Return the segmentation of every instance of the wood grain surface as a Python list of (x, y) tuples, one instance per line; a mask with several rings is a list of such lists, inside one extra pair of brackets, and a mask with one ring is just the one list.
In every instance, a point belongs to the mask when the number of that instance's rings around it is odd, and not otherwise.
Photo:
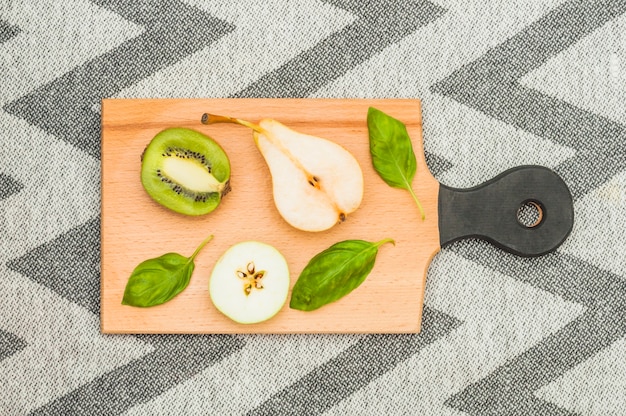
[[(427, 269), (431, 260), (439, 249), (437, 202), (439, 185), (427, 169), (423, 151), (420, 102), (416, 100), (314, 99), (111, 99), (102, 101), (101, 330), (107, 333), (419, 333)], [(209, 276), (216, 261), (227, 248), (240, 241), (257, 240), (273, 245), (283, 253), (290, 267), (292, 288), (302, 269), (313, 256), (336, 242), (348, 239), (379, 240), (392, 237), (397, 244), (381, 246), (374, 270), (361, 286), (341, 300), (311, 312), (290, 310), (287, 303), (278, 314), (266, 322), (250, 325), (237, 324), (223, 315), (213, 306), (208, 293)], [(280, 216), (274, 206), (270, 174), (262, 156), (254, 144), (251, 130), (237, 125), (201, 125), (200, 118), (205, 111), (256, 122), (263, 118), (274, 118), (293, 129), (340, 143), (356, 157), (363, 170), (365, 186), (362, 206), (342, 223), (325, 232), (311, 233), (292, 228)], [(147, 144), (161, 130), (175, 126), (195, 129), (214, 138), (230, 156), (232, 190), (213, 213), (199, 217), (188, 217), (167, 210), (151, 200), (140, 184), (140, 155)], [(366, 118), (368, 106), (373, 106), (405, 122), (419, 163), (413, 186), (426, 211), (426, 220), (422, 221), (418, 210), (408, 191), (391, 188), (382, 181), (371, 166)], [(127, 280), (135, 266), (144, 260), (170, 252), (189, 255), (209, 233), (216, 236), (197, 257), (195, 271), (186, 290), (166, 304), (145, 309), (122, 305), (121, 300)]]

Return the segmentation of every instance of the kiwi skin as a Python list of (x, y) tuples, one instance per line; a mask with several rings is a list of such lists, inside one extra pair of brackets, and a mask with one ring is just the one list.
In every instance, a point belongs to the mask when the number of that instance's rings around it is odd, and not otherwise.
[[(230, 164), (227, 154), (215, 140), (197, 131), (187, 128), (177, 127), (163, 130), (154, 137), (145, 149), (141, 157), (141, 181), (144, 188), (150, 197), (163, 206), (178, 213), (193, 216), (208, 214), (217, 208), (223, 198), (230, 190)], [(173, 180), (172, 175), (168, 174), (167, 158), (175, 158), (177, 163), (189, 167), (208, 179), (202, 191), (194, 190), (193, 186)]]

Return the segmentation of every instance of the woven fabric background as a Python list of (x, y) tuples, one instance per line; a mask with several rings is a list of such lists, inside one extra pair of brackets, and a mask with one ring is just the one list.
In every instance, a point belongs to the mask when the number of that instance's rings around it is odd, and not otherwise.
[[(229, 0), (0, 0), (0, 415), (108, 415), (119, 414), (264, 415), (303, 414), (415, 415), (626, 415), (626, 0), (306, 0)], [(423, 99), (424, 138), (431, 172), (444, 184), (461, 188), (476, 185), (517, 164), (540, 164), (554, 169), (569, 185), (575, 200), (575, 227), (569, 239), (554, 253), (535, 259), (518, 258), (477, 240), (457, 242), (438, 253), (429, 270), (422, 334), (416, 335), (180, 336), (103, 336), (99, 331), (100, 124), (99, 101), (106, 97), (413, 97)]]

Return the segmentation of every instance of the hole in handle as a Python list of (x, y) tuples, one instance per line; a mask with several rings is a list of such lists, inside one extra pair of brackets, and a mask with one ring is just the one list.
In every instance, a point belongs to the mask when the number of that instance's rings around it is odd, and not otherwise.
[(544, 210), (542, 204), (538, 201), (532, 200), (528, 200), (523, 202), (520, 206), (517, 211), (517, 219), (518, 223), (526, 228), (532, 228), (536, 227), (541, 224), (544, 218)]

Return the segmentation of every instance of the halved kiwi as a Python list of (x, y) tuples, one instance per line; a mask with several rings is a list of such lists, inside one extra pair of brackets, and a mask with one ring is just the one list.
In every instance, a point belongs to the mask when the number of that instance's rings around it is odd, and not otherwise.
[(141, 182), (148, 194), (158, 203), (176, 212), (194, 216), (206, 214), (214, 210), (220, 204), (221, 200), (230, 190), (230, 164), (227, 155), (218, 143), (204, 134), (188, 128), (169, 128), (158, 133), (151, 141), (142, 154)]

